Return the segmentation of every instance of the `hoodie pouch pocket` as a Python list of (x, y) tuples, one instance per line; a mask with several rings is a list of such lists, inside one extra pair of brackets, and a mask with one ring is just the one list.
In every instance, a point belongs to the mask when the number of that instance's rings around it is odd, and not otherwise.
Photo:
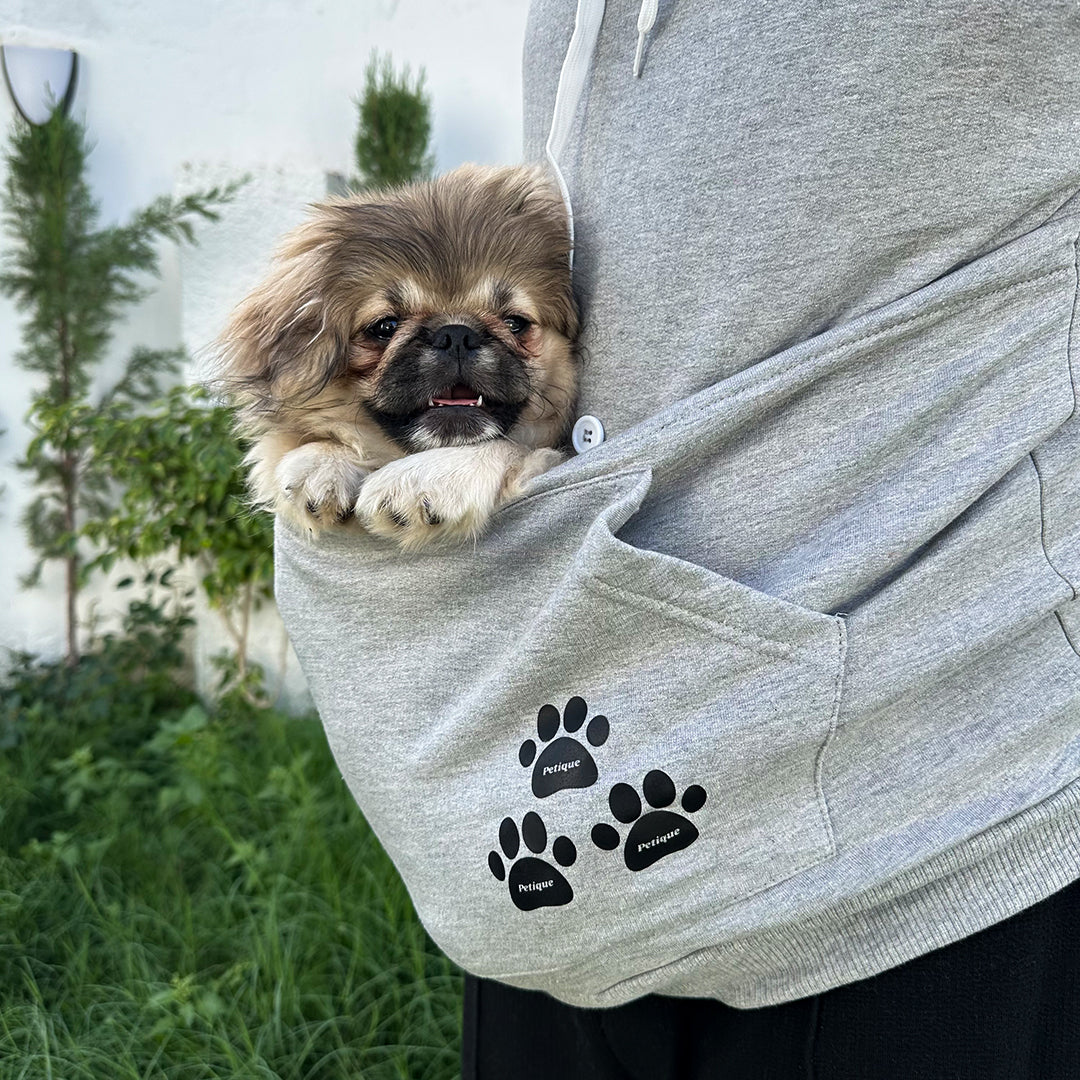
[(717, 917), (726, 907), (830, 857), (834, 845), (819, 773), (838, 707), (845, 641), (843, 620), (798, 607), (667, 555), (631, 547), (615, 535), (649, 490), (648, 470), (633, 470), (556, 488), (509, 505), (478, 549), (407, 557), (363, 536), (311, 547), (279, 526), (279, 600), (344, 777), (404, 878), (423, 922), (444, 951), (472, 972), (526, 983), (545, 972), (576, 985), (570, 996), (586, 1002), (609, 986), (712, 943)]

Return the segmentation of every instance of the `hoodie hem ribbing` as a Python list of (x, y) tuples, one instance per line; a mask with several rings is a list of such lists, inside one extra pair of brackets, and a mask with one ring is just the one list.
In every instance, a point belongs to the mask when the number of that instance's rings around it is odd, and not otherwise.
[(698, 970), (712, 968), (721, 977), (714, 996), (737, 1008), (764, 1007), (812, 995), (874, 975), (979, 932), (1038, 903), (1080, 877), (1080, 779), (1048, 799), (908, 871), (795, 926), (776, 929), (703, 951), (683, 961)]

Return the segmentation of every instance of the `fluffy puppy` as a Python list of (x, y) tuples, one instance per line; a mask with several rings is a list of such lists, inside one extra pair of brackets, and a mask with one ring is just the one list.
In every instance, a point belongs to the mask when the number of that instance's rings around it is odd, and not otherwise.
[(526, 481), (559, 461), (576, 397), (578, 317), (570, 284), (568, 223), (559, 191), (540, 169), (465, 166), (428, 183), (345, 197), (317, 205), (308, 220), (286, 238), (268, 278), (237, 307), (221, 340), (222, 380), (237, 406), (239, 430), (253, 444), (246, 459), (255, 501), (314, 534), (357, 523), (408, 548), (478, 535), (498, 505), (519, 493)]

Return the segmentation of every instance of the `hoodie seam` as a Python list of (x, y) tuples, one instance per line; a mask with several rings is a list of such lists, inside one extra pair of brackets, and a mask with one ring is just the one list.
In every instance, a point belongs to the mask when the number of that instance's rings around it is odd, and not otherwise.
[[(1062, 424), (1068, 424), (1077, 414), (1077, 389), (1072, 360), (1074, 336), (1078, 303), (1080, 299), (1080, 233), (1073, 241), (1073, 276), (1074, 288), (1073, 305), (1066, 340), (1066, 363), (1068, 379), (1073, 399), (1073, 408)], [(1028, 454), (1036, 475), (1039, 490), (1040, 544), (1046, 563), (1071, 591), (1071, 600), (1075, 601), (1078, 596), (1077, 586), (1055, 563), (1050, 554), (1047, 543), (1046, 483), (1034, 449)], [(1066, 631), (1066, 639), (1075, 652), (1076, 645)], [(1064, 622), (1059, 618), (1059, 622), (1065, 631)]]

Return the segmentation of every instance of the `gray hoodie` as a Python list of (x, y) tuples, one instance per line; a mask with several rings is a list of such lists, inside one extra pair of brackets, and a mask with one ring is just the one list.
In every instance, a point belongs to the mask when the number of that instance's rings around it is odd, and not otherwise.
[[(780, 1002), (873, 974), (1007, 918), (1080, 876), (1080, 432), (1071, 346), (1080, 226), (1080, 12), (1074, 4), (794, 5), (665, 3), (639, 49), (638, 4), (609, 0), (558, 158), (576, 216), (576, 279), (586, 322), (582, 411), (600, 420), (606, 435), (505, 509), (476, 549), (403, 556), (370, 536), (326, 537), (315, 547), (279, 525), (277, 597), (346, 781), (393, 858), (432, 937), (464, 968), (586, 1006), (614, 1005), (649, 992), (714, 997), (745, 1008)], [(527, 154), (540, 157), (575, 13), (570, 0), (537, 0), (526, 45)]]

